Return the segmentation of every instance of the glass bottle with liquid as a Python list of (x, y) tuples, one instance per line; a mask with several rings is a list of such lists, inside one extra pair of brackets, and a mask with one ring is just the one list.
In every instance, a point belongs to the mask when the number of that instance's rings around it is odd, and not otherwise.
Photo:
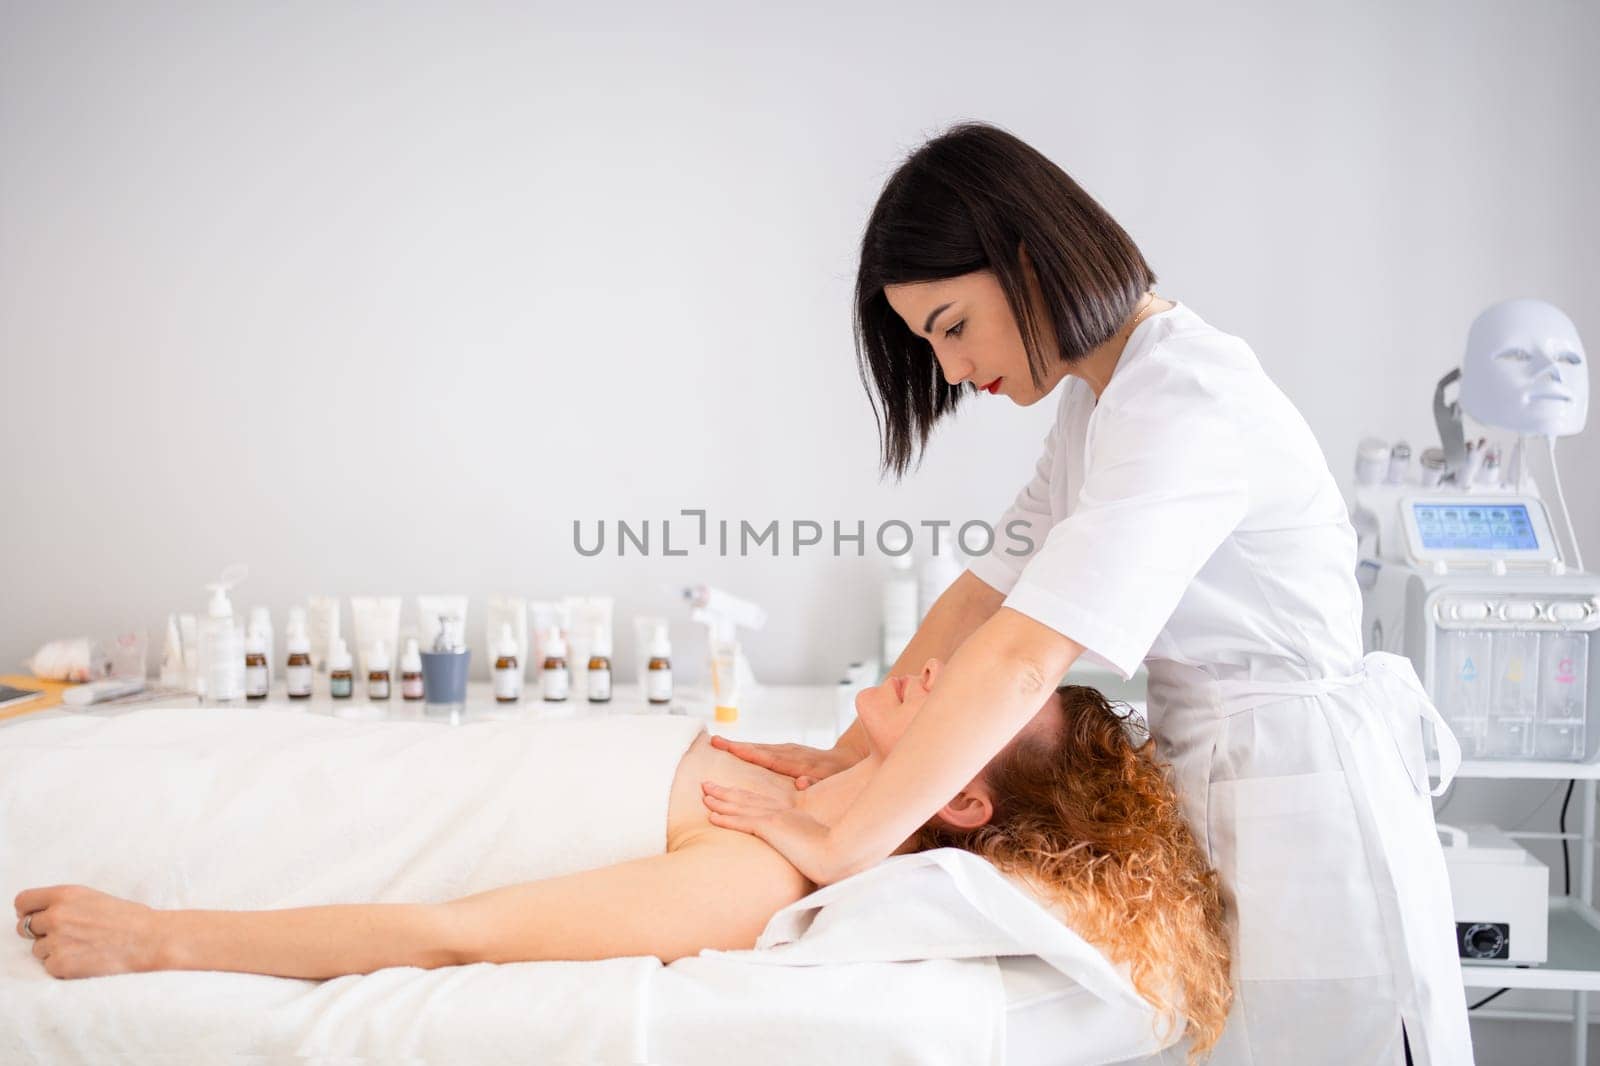
[(587, 698), (590, 703), (606, 703), (612, 699), (612, 669), (609, 626), (596, 626), (593, 632), (590, 657), (587, 666)]
[(390, 656), (385, 641), (379, 640), (374, 643), (368, 664), (368, 695), (370, 700), (377, 701), (388, 700), (391, 696), (392, 681)]
[(408, 637), (400, 661), (400, 679), (402, 698), (407, 701), (423, 700), (425, 693), (419, 644), (415, 637)]
[(521, 698), (523, 673), (518, 654), (518, 645), (509, 623), (502, 625), (497, 641), (496, 656), (493, 667), (493, 688), (496, 701), (502, 703), (515, 703)]
[(330, 696), (335, 699), (348, 699), (352, 697), (354, 685), (353, 659), (343, 638), (336, 638), (336, 645), (329, 659)]
[(566, 701), (570, 692), (570, 671), (568, 663), (566, 642), (559, 629), (553, 628), (548, 631), (543, 647), (544, 658), (541, 673), (541, 686), (543, 699), (552, 702)]
[(252, 630), (245, 640), (245, 695), (248, 700), (266, 699), (269, 691), (269, 662), (266, 650), (266, 641), (259, 631)]
[(669, 635), (663, 630), (656, 633), (651, 646), (644, 685), (647, 700), (649, 704), (658, 706), (670, 704), (673, 696), (673, 682), (670, 658), (671, 654)]
[(286, 679), (286, 693), (289, 698), (294, 700), (311, 698), (312, 690), (312, 663), (310, 653), (310, 641), (303, 630), (291, 629), (286, 642), (287, 654), (285, 675)]

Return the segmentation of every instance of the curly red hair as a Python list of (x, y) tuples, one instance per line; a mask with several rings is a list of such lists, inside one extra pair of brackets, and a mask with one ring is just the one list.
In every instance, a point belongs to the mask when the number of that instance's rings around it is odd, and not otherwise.
[(990, 764), (984, 776), (994, 795), (994, 813), (987, 824), (969, 830), (934, 820), (920, 830), (913, 843), (917, 850), (951, 846), (977, 853), (1034, 888), (1078, 933), (1128, 969), (1134, 988), (1168, 1020), (1184, 1019), (1192, 1059), (1210, 1050), (1220, 1035), (1231, 1003), (1230, 961), (1218, 882), (1190, 831), (1164, 765), (1156, 760), (1149, 734), (1091, 687), (1068, 685), (1056, 689), (1065, 726), (1053, 740), (1015, 741)]

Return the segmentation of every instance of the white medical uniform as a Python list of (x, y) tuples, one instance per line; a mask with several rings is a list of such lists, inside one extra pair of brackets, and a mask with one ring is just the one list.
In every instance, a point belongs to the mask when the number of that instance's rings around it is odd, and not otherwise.
[(1006, 595), (1005, 604), (1083, 645), (1086, 657), (1129, 677), (1144, 659), (1150, 674), (1149, 715), (1159, 754), (1170, 763), (1194, 832), (1219, 872), (1228, 913), (1237, 999), (1213, 1062), (1345, 1066), (1403, 1063), (1402, 1022), (1417, 1066), (1466, 1066), (1472, 1055), (1445, 868), (1436, 834), (1422, 746), (1422, 721), (1433, 721), (1449, 773), (1460, 752), (1403, 657), (1362, 654), (1354, 534), (1325, 458), (1303, 418), (1265, 374), (1250, 348), (1180, 304), (1139, 323), (1098, 401), (1085, 382), (1068, 377), (1035, 475), (997, 526), (995, 547), (970, 565), (975, 575)]

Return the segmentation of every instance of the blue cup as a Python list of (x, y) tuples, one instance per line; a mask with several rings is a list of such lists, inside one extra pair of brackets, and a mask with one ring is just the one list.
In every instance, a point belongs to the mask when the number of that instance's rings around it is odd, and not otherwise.
[(470, 660), (470, 648), (455, 652), (421, 652), (425, 705), (425, 714), (459, 715), (464, 709)]

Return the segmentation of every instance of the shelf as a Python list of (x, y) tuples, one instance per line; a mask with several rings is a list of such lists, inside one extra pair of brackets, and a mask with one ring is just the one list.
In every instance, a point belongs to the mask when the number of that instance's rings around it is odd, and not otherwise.
[(840, 733), (838, 686), (759, 685), (745, 693), (738, 722), (716, 722), (711, 694), (702, 687), (682, 687), (675, 693), (670, 712), (648, 704), (637, 684), (617, 684), (610, 703), (594, 704), (578, 699), (553, 704), (539, 699), (537, 685), (526, 687), (519, 703), (499, 704), (488, 681), (469, 682), (464, 711), (455, 717), (427, 715), (422, 704), (395, 697), (374, 703), (362, 695), (334, 701), (319, 678), (316, 692), (310, 699), (289, 701), (278, 681), (268, 699), (205, 705), (192, 696), (125, 704), (107, 703), (78, 708), (58, 705), (0, 721), (0, 730), (18, 723), (65, 716), (112, 716), (165, 707), (208, 707), (223, 715), (232, 709), (292, 712), (365, 721), (426, 722), (442, 725), (460, 725), (493, 720), (534, 720), (638, 714), (647, 715), (670, 713), (703, 719), (709, 732), (751, 742), (797, 742), (823, 747), (831, 746)]
[(1463, 962), (1461, 967), (1464, 985), (1469, 988), (1505, 988), (1586, 991), (1600, 991), (1600, 915), (1591, 907), (1572, 897), (1555, 897), (1550, 900), (1549, 923), (1549, 959), (1545, 964), (1525, 967)]
[[(1457, 774), (1457, 779), (1541, 779), (1545, 780), (1592, 779), (1600, 780), (1600, 762), (1565, 762), (1522, 760), (1473, 760), (1463, 760)], [(1428, 762), (1429, 773), (1436, 779), (1439, 769), (1436, 759)]]

